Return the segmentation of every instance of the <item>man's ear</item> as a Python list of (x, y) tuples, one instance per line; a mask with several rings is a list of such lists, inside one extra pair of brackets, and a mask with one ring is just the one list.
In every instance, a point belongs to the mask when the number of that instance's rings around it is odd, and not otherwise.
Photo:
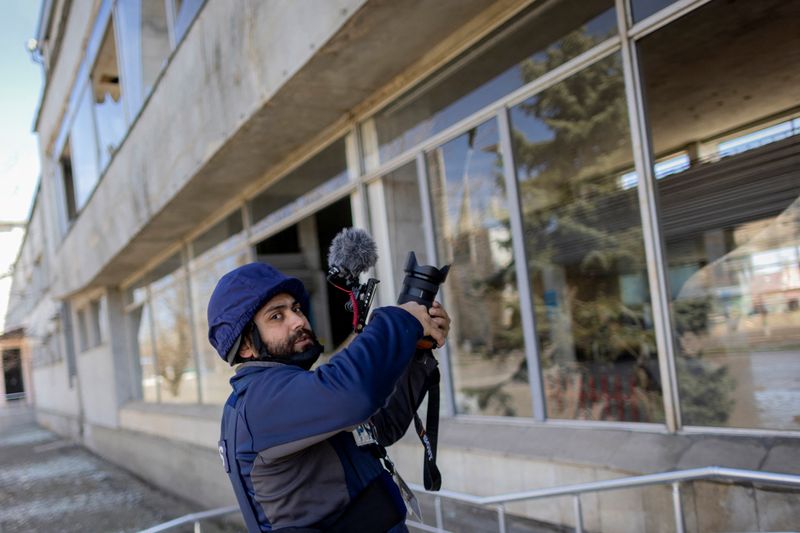
[(242, 340), (241, 347), (240, 345), (238, 356), (244, 359), (247, 359), (255, 357), (255, 354), (253, 349), (249, 338), (246, 335)]

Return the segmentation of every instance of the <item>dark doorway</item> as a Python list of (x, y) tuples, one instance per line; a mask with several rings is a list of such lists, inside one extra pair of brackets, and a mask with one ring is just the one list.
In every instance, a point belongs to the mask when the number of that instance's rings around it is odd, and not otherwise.
[(332, 353), (352, 333), (352, 315), (347, 312), (344, 307), (349, 298), (346, 294), (327, 284), (325, 276), (328, 268), (327, 259), (329, 247), (333, 239), (343, 228), (352, 226), (352, 214), (348, 196), (256, 244), (255, 249), (258, 260), (270, 264), (284, 273), (301, 279), (311, 295), (311, 325), (324, 344), (326, 353)]
[(19, 349), (7, 349), (3, 350), (2, 359), (4, 375), (5, 390), (6, 396), (8, 400), (19, 399), (24, 398), (24, 389), (22, 368), (21, 361), (21, 354)]
[[(322, 259), (323, 270), (327, 274), (328, 266), (328, 253), (332, 240), (343, 228), (352, 226), (352, 216), (349, 198), (345, 198), (316, 213), (316, 225), (318, 232), (319, 253)], [(344, 306), (350, 300), (347, 294), (329, 285), (328, 296), (328, 310), (330, 317), (333, 345), (325, 348), (329, 351), (338, 346), (352, 333), (352, 315), (345, 310)]]

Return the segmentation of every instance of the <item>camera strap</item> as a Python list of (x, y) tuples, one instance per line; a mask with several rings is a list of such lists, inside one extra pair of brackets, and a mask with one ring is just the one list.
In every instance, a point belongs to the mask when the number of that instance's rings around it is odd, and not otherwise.
[(440, 392), (439, 387), (440, 375), (438, 368), (429, 376), (427, 413), (426, 417), (427, 429), (415, 411), (414, 418), (415, 430), (424, 448), (424, 459), (423, 474), (424, 486), (426, 490), (437, 491), (441, 486), (441, 475), (436, 464), (439, 418)]

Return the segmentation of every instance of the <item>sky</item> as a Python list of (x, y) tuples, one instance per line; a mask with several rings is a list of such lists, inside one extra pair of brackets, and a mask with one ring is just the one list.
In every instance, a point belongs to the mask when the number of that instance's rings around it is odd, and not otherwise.
[[(42, 83), (42, 68), (32, 60), (26, 48), (27, 40), (35, 36), (41, 2), (35, 0), (3, 0), (0, 21), (0, 121), (0, 222), (27, 221), (34, 193), (39, 177), (38, 141), (32, 131), (34, 115), (37, 107)], [(24, 230), (17, 229), (12, 231), (0, 231), (0, 276), (9, 272), (15, 259), (24, 235)], [(0, 331), (4, 330), (4, 323), (11, 281), (9, 276), (0, 277)]]

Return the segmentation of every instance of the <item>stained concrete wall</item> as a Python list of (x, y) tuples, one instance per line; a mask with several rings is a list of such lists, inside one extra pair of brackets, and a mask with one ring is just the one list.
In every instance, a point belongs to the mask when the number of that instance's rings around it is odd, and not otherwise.
[(75, 417), (79, 416), (78, 390), (75, 382), (70, 386), (65, 360), (45, 367), (34, 368), (33, 373), (34, 386), (37, 390), (35, 403), (37, 408)]
[[(518, 0), (504, 0), (490, 4), (479, 0), (385, 3), (360, 0), (273, 2), (247, 2), (232, 10), (228, 2), (209, 0), (171, 59), (156, 88), (106, 170), (91, 199), (69, 231), (54, 260), (60, 265), (60, 276), (53, 280), (53, 294), (64, 297), (90, 285), (115, 285), (142, 267), (142, 257), (153, 257), (195, 228), (197, 224), (229, 202), (241, 201), (243, 194), (269, 182), (285, 158), (329, 129), (348, 123), (348, 113), (440, 42), (489, 7), (496, 10), (523, 3)], [(38, 126), (44, 147), (53, 143), (59, 117), (53, 110), (56, 89), (49, 91)], [(391, 43), (393, 55), (380, 52)]]
[[(620, 430), (605, 430), (595, 439), (594, 430), (492, 425), (446, 420), (441, 429), (438, 461), (445, 489), (485, 496), (621, 477), (657, 471), (709, 465), (696, 463), (704, 453), (715, 453), (714, 465), (752, 467), (751, 461), (773, 464), (773, 471), (798, 472), (800, 462), (786, 464), (786, 439), (752, 445), (751, 453), (744, 453), (736, 438), (711, 439), (704, 436), (657, 435)], [(218, 507), (236, 503), (216, 452), (219, 417), (216, 406), (192, 406), (190, 415), (179, 406), (131, 404), (121, 411), (121, 428), (114, 430), (88, 423), (83, 425), (83, 440), (93, 451), (159, 486), (187, 498), (204, 507)], [(800, 492), (739, 484), (697, 482), (681, 486), (685, 521), (687, 532), (751, 530), (792, 530), (800, 520)], [(671, 490), (668, 485), (585, 495), (581, 497), (585, 530), (615, 533), (665, 533), (675, 531)], [(508, 504), (508, 513), (550, 523), (575, 527), (572, 497), (561, 498)], [(388, 451), (406, 481), (422, 485), (422, 448), (412, 430)], [(75, 420), (48, 412), (37, 416), (46, 426), (60, 432), (74, 431)], [(585, 458), (592, 453), (577, 454), (579, 446), (596, 450), (599, 455), (593, 459)], [(774, 468), (774, 460), (782, 461), (781, 468)]]
[[(232, 10), (227, 2), (208, 1), (176, 52), (150, 100), (110, 164), (87, 206), (66, 237), (57, 257), (63, 277), (54, 282), (54, 293), (67, 294), (87, 285), (186, 185), (257, 109), (264, 105), (284, 82), (301, 67), (362, 3), (357, 0), (331, 2), (253, 2)], [(152, 237), (145, 254), (137, 254), (135, 268), (141, 268), (141, 257), (174, 242), (186, 228), (185, 223), (177, 222), (178, 231), (167, 229)], [(196, 210), (212, 205), (216, 210), (220, 205), (220, 196), (211, 194), (190, 210), (172, 210), (164, 214), (172, 220), (189, 219), (192, 226), (198, 222)], [(119, 265), (113, 272), (120, 276), (126, 265)], [(40, 129), (41, 138), (46, 139), (49, 132)], [(41, 124), (49, 123), (47, 115), (42, 117)]]

